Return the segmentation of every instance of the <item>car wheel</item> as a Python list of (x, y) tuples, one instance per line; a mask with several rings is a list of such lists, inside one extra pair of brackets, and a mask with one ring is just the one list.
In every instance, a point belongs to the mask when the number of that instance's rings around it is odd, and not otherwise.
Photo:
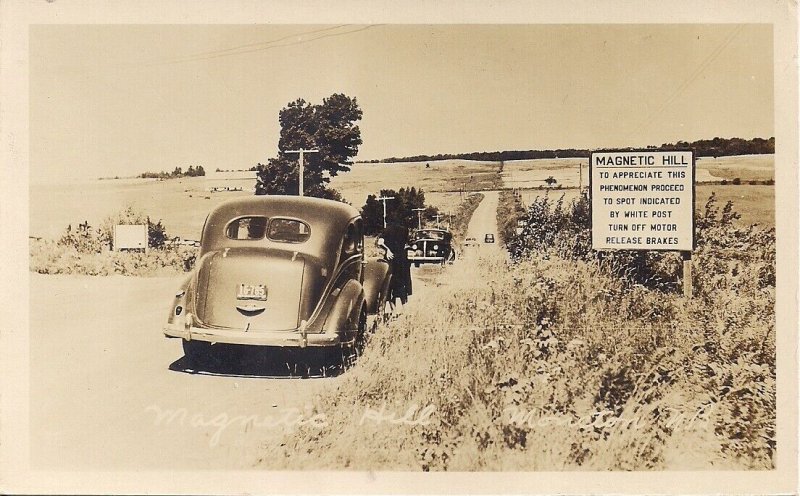
[(341, 347), (341, 365), (342, 371), (352, 367), (360, 356), (362, 355), (366, 344), (367, 336), (367, 316), (366, 309), (362, 307), (360, 314), (357, 332), (353, 343)]
[(367, 337), (367, 315), (366, 308), (362, 308), (359, 319), (358, 330), (355, 343), (355, 348), (357, 356), (362, 355), (366, 345)]
[(378, 326), (379, 325), (385, 323), (388, 319), (388, 315), (386, 310), (387, 300), (386, 295), (387, 291), (381, 291), (378, 300), (376, 308), (376, 312), (373, 324), (369, 330), (371, 332), (375, 332)]

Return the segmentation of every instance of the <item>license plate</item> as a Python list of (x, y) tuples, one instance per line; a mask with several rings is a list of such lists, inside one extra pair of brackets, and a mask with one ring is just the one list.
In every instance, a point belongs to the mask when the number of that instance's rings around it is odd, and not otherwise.
[(250, 300), (267, 300), (267, 292), (266, 285), (240, 284), (237, 291), (237, 299)]

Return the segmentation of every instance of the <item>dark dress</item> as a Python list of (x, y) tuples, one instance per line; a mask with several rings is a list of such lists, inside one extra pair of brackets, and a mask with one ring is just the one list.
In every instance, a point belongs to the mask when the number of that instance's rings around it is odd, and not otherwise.
[(389, 301), (393, 301), (398, 297), (404, 305), (407, 301), (407, 299), (412, 293), (412, 284), (410, 267), (410, 263), (407, 258), (406, 245), (408, 238), (408, 229), (399, 225), (390, 225), (378, 236), (383, 239), (386, 246), (390, 249), (394, 256), (390, 262), (392, 269), (392, 277), (390, 289)]

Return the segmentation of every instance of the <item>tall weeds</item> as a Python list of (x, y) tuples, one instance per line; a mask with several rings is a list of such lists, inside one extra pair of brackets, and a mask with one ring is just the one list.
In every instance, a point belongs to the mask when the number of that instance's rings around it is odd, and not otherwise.
[[(460, 260), (443, 279), (444, 285), (426, 288), (424, 300), (416, 300), (406, 315), (382, 327), (372, 336), (360, 361), (320, 397), (314, 408), (326, 418), (325, 426), (305, 426), (288, 436), (280, 451), (265, 452), (259, 463), (263, 467), (377, 470), (508, 470), (771, 469), (775, 459), (775, 389), (774, 268), (769, 268), (775, 241), (768, 231), (735, 227), (732, 207), (716, 211), (713, 199), (707, 205), (698, 224), (702, 238), (696, 258), (704, 271), (695, 281), (696, 298), (688, 299), (639, 277), (643, 269), (623, 271), (582, 249), (579, 208), (539, 203), (532, 215), (551, 220), (560, 230), (531, 227), (513, 263), (501, 256)], [(657, 265), (648, 266), (647, 271), (670, 273)], [(433, 408), (433, 415), (420, 415), (425, 407)]]

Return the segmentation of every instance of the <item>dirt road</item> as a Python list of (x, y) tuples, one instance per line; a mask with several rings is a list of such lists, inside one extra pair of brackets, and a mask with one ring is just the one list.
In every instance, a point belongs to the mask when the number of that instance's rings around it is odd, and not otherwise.
[[(59, 276), (31, 274), (30, 381), (30, 407), (31, 463), (34, 468), (70, 470), (181, 469), (247, 469), (299, 421), (311, 420), (315, 394), (335, 385), (338, 378), (300, 378), (297, 371), (250, 362), (199, 374), (186, 368), (180, 341), (163, 338), (161, 331), (172, 297), (182, 277), (162, 278)], [(473, 216), (468, 232), (480, 242), (479, 250), (491, 250), (500, 245), (483, 244), (485, 233), (497, 234), (495, 215), (499, 194), (489, 191)], [(442, 277), (450, 268), (415, 268), (415, 294), (410, 304), (424, 296), (426, 286)]]
[(31, 275), (31, 383), (30, 396), (31, 465), (38, 468), (103, 470), (144, 469), (247, 469), (257, 457), (252, 453), (264, 442), (279, 442), (280, 434), (301, 415), (312, 416), (304, 411), (316, 392), (337, 379), (292, 377), (284, 370), (258, 368), (221, 370), (219, 375), (192, 374), (183, 367), (181, 341), (164, 338), (160, 330), (180, 278), (91, 277)]
[[(468, 227), (466, 237), (473, 238), (477, 241), (477, 247), (473, 248), (465, 247), (465, 255), (475, 252), (484, 252), (488, 250), (498, 250), (502, 249), (498, 233), (497, 221), (496, 217), (499, 200), (499, 192), (495, 191), (485, 191), (483, 199), (473, 214)], [(486, 243), (485, 238), (487, 234), (491, 234), (494, 239), (494, 243)]]

